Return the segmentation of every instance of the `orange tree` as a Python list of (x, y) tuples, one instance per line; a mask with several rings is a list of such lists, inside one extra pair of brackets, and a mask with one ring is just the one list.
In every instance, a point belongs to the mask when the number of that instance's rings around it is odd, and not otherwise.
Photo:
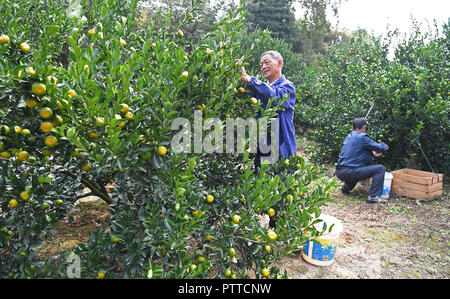
[[(0, 137), (2, 173), (0, 177), (0, 247), (1, 277), (66, 277), (67, 255), (76, 254), (81, 260), (80, 276), (88, 278), (136, 277), (182, 278), (187, 277), (273, 277), (282, 274), (280, 269), (271, 266), (272, 262), (287, 253), (297, 250), (309, 236), (321, 234), (312, 225), (328, 200), (333, 181), (312, 184), (324, 171), (298, 156), (277, 165), (265, 166), (258, 176), (253, 173), (250, 153), (240, 154), (177, 153), (171, 147), (173, 121), (182, 117), (194, 124), (194, 110), (201, 110), (204, 118), (253, 117), (257, 108), (240, 89), (234, 50), (239, 46), (239, 33), (244, 19), (242, 9), (231, 12), (194, 43), (184, 37), (182, 28), (193, 20), (194, 6), (177, 25), (171, 22), (170, 13), (157, 13), (148, 25), (137, 27), (137, 1), (82, 1), (79, 7), (64, 8), (58, 3), (32, 3), (17, 0), (8, 2), (1, 14), (0, 61), (0, 98), (2, 105), (0, 116)], [(68, 215), (77, 200), (88, 195), (96, 195), (110, 205), (111, 224), (108, 230), (97, 230), (88, 241), (71, 251), (49, 259), (40, 257), (38, 248), (43, 239), (54, 234), (60, 220)], [(273, 232), (261, 225), (257, 216), (269, 213), (270, 207), (276, 212), (277, 226)], [(105, 186), (113, 181), (110, 194)], [(272, 109), (262, 115), (273, 115)], [(27, 22), (21, 20), (27, 14)]]
[(379, 160), (390, 169), (404, 168), (411, 160), (420, 168), (430, 172), (429, 161), (434, 171), (448, 173), (450, 169), (449, 120), (448, 116), (449, 102), (449, 30), (448, 24), (444, 24), (441, 35), (432, 36), (417, 29), (409, 39), (399, 40), (398, 46), (392, 50), (394, 54), (392, 58), (388, 56), (390, 44), (395, 34), (388, 34), (384, 37), (371, 37), (361, 33), (356, 33), (342, 42), (332, 46), (317, 64), (301, 68), (303, 83), (297, 86), (299, 102), (297, 106), (296, 123), (311, 130), (313, 139), (318, 143), (313, 150), (316, 161), (336, 162), (344, 139), (351, 129), (351, 122), (353, 118), (366, 116), (372, 106), (368, 119), (369, 125), (368, 133), (374, 140), (387, 142), (391, 149)]

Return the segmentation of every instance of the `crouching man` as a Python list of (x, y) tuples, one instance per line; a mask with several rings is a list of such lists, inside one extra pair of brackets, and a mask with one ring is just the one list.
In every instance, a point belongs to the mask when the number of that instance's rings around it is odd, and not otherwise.
[(372, 140), (366, 133), (368, 124), (366, 120), (362, 118), (353, 119), (352, 127), (352, 131), (345, 139), (336, 167), (335, 175), (344, 183), (341, 189), (344, 194), (349, 194), (352, 189), (356, 186), (357, 182), (371, 178), (373, 178), (370, 188), (370, 193), (367, 200), (368, 203), (383, 203), (386, 201), (380, 196), (382, 195), (385, 171), (385, 167), (381, 164), (369, 165), (374, 156), (379, 157), (390, 148), (384, 142), (378, 143)]

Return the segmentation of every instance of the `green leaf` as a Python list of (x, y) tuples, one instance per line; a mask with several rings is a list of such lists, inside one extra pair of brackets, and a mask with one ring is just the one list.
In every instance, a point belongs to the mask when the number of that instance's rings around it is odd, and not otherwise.
[(53, 24), (54, 25), (49, 25), (47, 28), (47, 34), (51, 36), (52, 35), (56, 35), (54, 34), (58, 33), (59, 29), (59, 25)]

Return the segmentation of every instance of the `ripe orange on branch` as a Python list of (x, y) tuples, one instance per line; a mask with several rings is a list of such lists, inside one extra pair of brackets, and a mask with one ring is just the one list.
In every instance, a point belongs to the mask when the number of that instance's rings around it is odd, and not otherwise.
[(50, 133), (51, 131), (54, 127), (52, 123), (47, 121), (45, 122), (43, 122), (40, 127), (41, 131), (45, 133)]
[(50, 148), (51, 148), (57, 145), (58, 139), (54, 136), (52, 135), (45, 138), (45, 144)]
[(160, 146), (159, 148), (158, 146), (157, 152), (159, 156), (164, 156), (165, 154), (166, 156), (167, 150), (165, 146)]
[(10, 40), (9, 36), (7, 35), (1, 35), (0, 38), (0, 44), (4, 44), (9, 42)]
[(30, 46), (25, 42), (24, 42), (20, 44), (20, 49), (24, 52), (28, 52), (30, 50)]
[(76, 96), (76, 92), (72, 89), (71, 88), (68, 92), (68, 94), (71, 98), (72, 97)]
[(44, 107), (44, 108), (40, 110), (40, 117), (44, 119), (50, 119), (52, 117), (53, 113), (53, 111), (48, 107)]
[(212, 195), (208, 195), (207, 194), (206, 199), (208, 203), (212, 203), (214, 201), (214, 197)]
[(128, 112), (129, 110), (129, 106), (127, 104), (123, 103), (121, 104), (121, 108), (120, 112), (124, 114)]
[(17, 159), (20, 161), (26, 161), (28, 159), (29, 155), (30, 154), (26, 151), (20, 151), (17, 156)]
[(15, 199), (11, 199), (13, 200), (10, 200), (8, 204), (10, 206), (8, 207), (14, 208), (18, 205), (18, 201)]
[(46, 93), (46, 88), (45, 84), (38, 82), (37, 82), (32, 85), (32, 92), (37, 95), (40, 96)]

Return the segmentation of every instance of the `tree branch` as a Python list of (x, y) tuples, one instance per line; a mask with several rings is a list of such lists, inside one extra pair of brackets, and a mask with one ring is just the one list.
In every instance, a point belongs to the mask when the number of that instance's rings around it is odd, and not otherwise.
[[(91, 195), (94, 195), (99, 197), (107, 203), (110, 204), (114, 201), (112, 199), (107, 192), (102, 192), (101, 187), (96, 183), (90, 182), (89, 180), (82, 176), (81, 178), (81, 182), (87, 187), (91, 190)], [(77, 175), (67, 170), (62, 170), (61, 173), (62, 173), (69, 176), (73, 178), (77, 178)], [(85, 197), (86, 195), (82, 196)]]

